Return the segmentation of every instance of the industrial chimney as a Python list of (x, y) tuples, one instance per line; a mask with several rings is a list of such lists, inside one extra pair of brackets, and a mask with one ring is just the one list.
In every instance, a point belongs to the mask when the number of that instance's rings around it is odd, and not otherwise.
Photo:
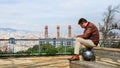
[(68, 38), (71, 38), (71, 25), (68, 25)]
[(45, 29), (45, 35), (44, 33), (46, 39), (47, 37), (48, 39), (48, 26), (46, 24)]
[(60, 36), (60, 26), (58, 24), (56, 30), (57, 28), (57, 38), (61, 37)]

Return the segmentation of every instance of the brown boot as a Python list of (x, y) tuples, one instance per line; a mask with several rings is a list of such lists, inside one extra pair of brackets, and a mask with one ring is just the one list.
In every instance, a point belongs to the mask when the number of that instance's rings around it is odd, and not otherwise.
[(76, 54), (74, 55), (70, 58), (68, 60), (72, 61), (79, 60), (79, 56), (80, 55)]

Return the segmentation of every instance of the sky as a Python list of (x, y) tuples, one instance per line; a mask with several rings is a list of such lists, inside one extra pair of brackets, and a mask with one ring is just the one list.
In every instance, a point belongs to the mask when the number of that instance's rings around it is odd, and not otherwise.
[(60, 32), (64, 34), (68, 33), (67, 32), (68, 25), (72, 25), (72, 32), (76, 34), (81, 33), (82, 33), (83, 29), (82, 30), (78, 24), (78, 20), (82, 17), (82, 18), (86, 18), (89, 21), (94, 23), (96, 24), (98, 28), (98, 23), (102, 23), (103, 15), (103, 14), (106, 10), (109, 5), (115, 6), (120, 4), (120, 0), (0, 0), (0, 28), (12, 28), (20, 30), (28, 30), (35, 31), (44, 32), (44, 26), (47, 25), (48, 25), (49, 31), (49, 33), (53, 34), (56, 33), (56, 25), (59, 25), (60, 27)]

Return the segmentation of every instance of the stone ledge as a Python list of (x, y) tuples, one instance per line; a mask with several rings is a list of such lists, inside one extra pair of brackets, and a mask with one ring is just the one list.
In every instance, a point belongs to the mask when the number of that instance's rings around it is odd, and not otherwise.
[(95, 55), (99, 57), (98, 61), (99, 60), (103, 58), (108, 58), (113, 60), (111, 61), (118, 62), (119, 59), (120, 61), (120, 49), (110, 48), (98, 47), (94, 47), (93, 52), (94, 50)]
[(70, 68), (118, 68), (120, 67), (115, 65), (109, 64), (105, 63), (107, 64), (104, 63), (94, 62), (89, 61), (91, 62), (85, 61), (71, 61), (70, 64)]

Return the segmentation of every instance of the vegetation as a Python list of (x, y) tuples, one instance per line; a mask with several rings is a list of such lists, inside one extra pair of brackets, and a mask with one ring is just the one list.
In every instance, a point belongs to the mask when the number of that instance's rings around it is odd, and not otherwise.
[[(120, 25), (119, 24), (120, 20), (117, 19), (116, 14), (120, 13), (119, 12), (120, 6), (119, 5), (114, 7), (110, 6), (108, 7), (106, 12), (104, 12), (104, 16), (103, 21), (104, 24), (103, 25), (99, 24), (99, 28), (101, 33), (102, 33), (102, 41), (101, 45), (105, 47), (116, 47), (116, 48), (120, 47), (119, 44), (120, 42), (118, 42), (115, 43), (115, 42), (112, 41), (117, 37), (115, 36), (119, 36), (117, 32), (113, 32), (111, 31), (115, 29), (120, 30)], [(118, 45), (115, 45), (117, 44)]]
[(55, 47), (55, 46), (48, 43), (40, 45), (38, 45), (32, 46), (34, 47), (27, 49), (29, 50), (24, 51), (20, 51), (16, 53), (19, 54), (35, 55), (42, 55), (51, 56), (59, 54), (73, 54), (73, 52), (74, 48), (72, 47), (61, 45), (57, 47)]

